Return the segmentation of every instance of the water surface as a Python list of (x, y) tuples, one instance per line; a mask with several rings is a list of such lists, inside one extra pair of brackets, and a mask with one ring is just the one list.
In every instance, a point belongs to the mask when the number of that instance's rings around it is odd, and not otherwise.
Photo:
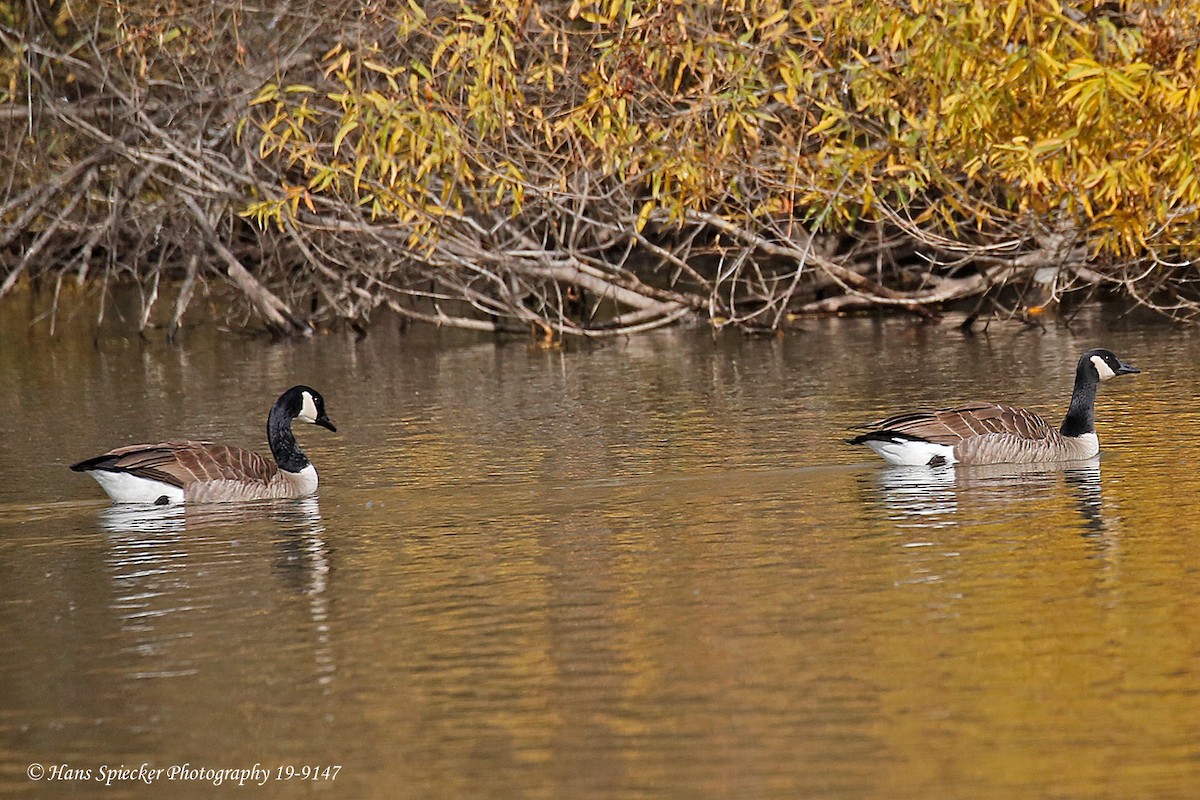
[[(337, 333), (282, 344), (196, 329), (174, 346), (109, 330), (47, 337), (10, 300), (0, 314), (0, 794), (7, 796), (202, 797), (252, 791), (258, 796), (624, 798), (1185, 797), (1200, 787), (1200, 565), (1194, 365), (1200, 361), (1195, 332), (1101, 310), (1043, 331), (1001, 325), (973, 338), (906, 319), (813, 321), (781, 339), (678, 330), (605, 344), (554, 349), (378, 323), (364, 340)], [(908, 406), (1003, 398), (1061, 417), (1079, 352), (1106, 345), (1145, 372), (1103, 385), (1098, 410), (1102, 459), (1064, 469), (903, 470), (842, 442), (850, 426)], [(94, 481), (65, 469), (70, 462), (133, 441), (191, 435), (264, 449), (265, 413), (277, 394), (297, 382), (323, 392), (339, 433), (306, 427), (297, 433), (322, 475), (319, 497), (305, 501), (185, 509), (112, 508)], [(29, 764), (91, 769), (119, 764), (227, 768), (340, 765), (336, 781), (272, 781), (253, 791), (199, 781), (152, 785), (28, 779)]]

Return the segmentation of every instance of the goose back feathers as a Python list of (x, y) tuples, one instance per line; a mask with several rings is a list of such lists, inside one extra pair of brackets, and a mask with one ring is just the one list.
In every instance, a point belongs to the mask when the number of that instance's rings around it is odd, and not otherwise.
[(869, 424), (867, 432), (848, 440), (851, 444), (866, 444), (891, 464), (908, 465), (1031, 463), (1086, 460), (1098, 454), (1099, 444), (1094, 427), (1094, 401), (1098, 383), (1118, 375), (1138, 373), (1138, 369), (1122, 362), (1109, 350), (1096, 349), (1085, 352), (1079, 360), (1071, 403), (1062, 425), (1056, 429), (1041, 416), (1027, 409), (996, 403), (976, 402), (938, 410), (901, 413)]
[(158, 443), (124, 446), (72, 465), (70, 469), (91, 474), (115, 502), (173, 503), (184, 502), (202, 503), (302, 497), (314, 494), (318, 485), (317, 473), (297, 443), (291, 429), (293, 418), (337, 431), (325, 412), (323, 399), (316, 390), (297, 385), (281, 395), (268, 416), (268, 439), (274, 460), (243, 448), (200, 441), (170, 440)]

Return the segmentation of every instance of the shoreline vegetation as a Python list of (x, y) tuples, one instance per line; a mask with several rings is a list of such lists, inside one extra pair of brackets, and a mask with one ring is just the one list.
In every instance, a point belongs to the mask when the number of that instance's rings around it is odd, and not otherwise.
[(49, 287), (55, 308), (65, 284), (106, 295), (115, 286), (135, 286), (140, 294), (139, 331), (161, 323), (172, 338), (198, 296), (233, 294), (220, 308), (230, 324), (291, 336), (343, 325), (362, 331), (383, 308), (413, 322), (556, 339), (625, 335), (687, 321), (773, 332), (806, 315), (891, 309), (934, 320), (952, 306), (972, 320), (998, 315), (1028, 319), (1101, 296), (1118, 296), (1182, 321), (1200, 320), (1200, 189), (1195, 160), (1200, 143), (1200, 3), (971, 1), (610, 0), (447, 2), (209, 2), (32, 0), (0, 3), (0, 175), (0, 298), (19, 286)]

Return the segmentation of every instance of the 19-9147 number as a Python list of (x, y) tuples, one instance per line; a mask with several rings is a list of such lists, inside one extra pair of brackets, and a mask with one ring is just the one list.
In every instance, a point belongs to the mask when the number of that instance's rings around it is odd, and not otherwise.
[(290, 765), (278, 766), (275, 778), (282, 781), (291, 780), (327, 780), (334, 781), (341, 769), (340, 765), (329, 766), (309, 765), (298, 766)]

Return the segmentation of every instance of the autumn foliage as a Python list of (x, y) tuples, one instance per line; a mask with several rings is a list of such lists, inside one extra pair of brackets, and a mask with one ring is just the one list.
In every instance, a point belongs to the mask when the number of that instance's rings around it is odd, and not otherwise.
[(162, 1), (6, 6), (0, 34), (7, 46), (6, 138), (0, 293), (27, 277), (104, 274), (146, 286), (142, 325), (150, 323), (161, 277), (182, 278), (170, 322), (177, 326), (196, 288), (229, 282), (258, 319), (281, 331), (366, 320), (381, 306), (416, 320), (487, 330), (532, 330), (548, 337), (621, 335), (690, 318), (769, 331), (803, 314), (889, 306), (933, 317), (953, 303), (972, 313), (1023, 313), (1105, 290), (1187, 319), (1200, 313), (1195, 283), (1200, 193), (1193, 154), (1200, 136), (1200, 2), (878, 1), (697, 0), (443, 3), (204, 4)]

